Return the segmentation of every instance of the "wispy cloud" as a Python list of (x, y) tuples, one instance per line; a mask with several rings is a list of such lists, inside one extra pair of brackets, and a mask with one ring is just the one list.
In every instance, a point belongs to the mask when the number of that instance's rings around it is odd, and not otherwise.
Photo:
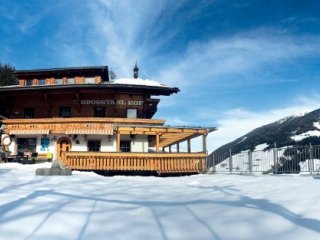
[[(278, 70), (278, 66), (292, 64), (298, 58), (318, 54), (320, 51), (320, 38), (315, 36), (303, 37), (292, 36), (270, 29), (260, 29), (254, 31), (242, 33), (234, 36), (225, 37), (220, 39), (212, 39), (206, 42), (191, 42), (185, 56), (173, 63), (171, 68), (165, 69), (160, 73), (159, 78), (166, 81), (174, 82), (178, 85), (192, 85), (196, 81), (205, 84), (218, 82), (223, 78), (229, 78), (232, 84), (262, 84), (267, 80), (269, 83), (281, 78), (268, 79), (263, 79), (263, 75), (268, 75), (268, 71), (265, 71), (268, 67), (274, 70)], [(240, 81), (234, 76), (241, 76), (243, 80)], [(248, 78), (251, 82), (245, 82)]]
[(31, 16), (31, 15), (26, 18), (20, 25), (20, 28), (21, 32), (26, 33), (33, 27), (42, 19), (45, 14), (44, 12), (33, 16)]

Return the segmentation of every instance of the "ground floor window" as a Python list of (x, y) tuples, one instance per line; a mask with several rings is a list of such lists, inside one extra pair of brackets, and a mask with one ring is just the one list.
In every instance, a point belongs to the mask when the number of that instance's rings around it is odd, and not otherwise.
[(18, 138), (17, 141), (17, 152), (23, 152), (21, 153), (28, 152), (36, 152), (36, 138)]
[(121, 140), (120, 143), (120, 152), (131, 152), (131, 141), (129, 140)]
[(49, 138), (41, 138), (41, 146), (40, 151), (49, 151)]
[(101, 141), (99, 140), (88, 140), (88, 151), (90, 151), (99, 152), (101, 147)]

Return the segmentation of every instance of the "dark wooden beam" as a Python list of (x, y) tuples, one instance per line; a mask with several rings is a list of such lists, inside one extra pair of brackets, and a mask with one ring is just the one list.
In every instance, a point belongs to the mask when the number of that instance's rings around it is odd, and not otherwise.
[(191, 153), (191, 140), (189, 137), (187, 140), (187, 145), (188, 153)]

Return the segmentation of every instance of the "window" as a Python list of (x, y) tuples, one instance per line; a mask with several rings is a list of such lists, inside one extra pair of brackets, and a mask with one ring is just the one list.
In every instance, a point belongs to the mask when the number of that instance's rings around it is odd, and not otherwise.
[(106, 116), (106, 112), (105, 107), (94, 107), (94, 111), (93, 113), (94, 117), (104, 117)]
[(39, 79), (38, 81), (38, 85), (45, 85), (46, 83), (45, 79)]
[(95, 78), (94, 77), (88, 78), (90, 77), (86, 78), (85, 79), (85, 83), (95, 83)]
[(61, 84), (59, 85), (63, 84), (63, 83), (62, 79), (55, 79), (55, 84)]
[(74, 78), (68, 78), (67, 80), (67, 84), (74, 84)]
[(25, 108), (24, 111), (24, 118), (26, 119), (30, 119), (35, 117), (35, 112), (34, 108)]
[(29, 151), (32, 152), (36, 152), (36, 138), (17, 138), (17, 151), (22, 153), (25, 152)]
[(101, 141), (99, 140), (88, 140), (88, 151), (99, 152), (101, 147)]
[(40, 151), (49, 151), (49, 138), (41, 138), (41, 146)]
[(71, 117), (71, 108), (69, 107), (60, 107), (60, 111), (59, 116), (62, 117), (67, 118)]
[(127, 118), (137, 118), (137, 109), (127, 109)]
[(26, 80), (26, 86), (30, 86), (33, 85), (33, 80), (29, 79), (30, 80)]
[(129, 140), (121, 140), (120, 143), (120, 152), (131, 152), (131, 141)]
[(0, 115), (5, 116), (7, 116), (7, 111), (6, 107), (0, 106)]

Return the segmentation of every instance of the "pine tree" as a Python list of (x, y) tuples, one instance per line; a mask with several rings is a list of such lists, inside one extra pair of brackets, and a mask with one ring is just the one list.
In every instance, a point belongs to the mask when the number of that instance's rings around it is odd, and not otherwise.
[(15, 74), (15, 68), (13, 67), (9, 64), (1, 64), (0, 62), (0, 86), (14, 85), (17, 84), (17, 80)]

